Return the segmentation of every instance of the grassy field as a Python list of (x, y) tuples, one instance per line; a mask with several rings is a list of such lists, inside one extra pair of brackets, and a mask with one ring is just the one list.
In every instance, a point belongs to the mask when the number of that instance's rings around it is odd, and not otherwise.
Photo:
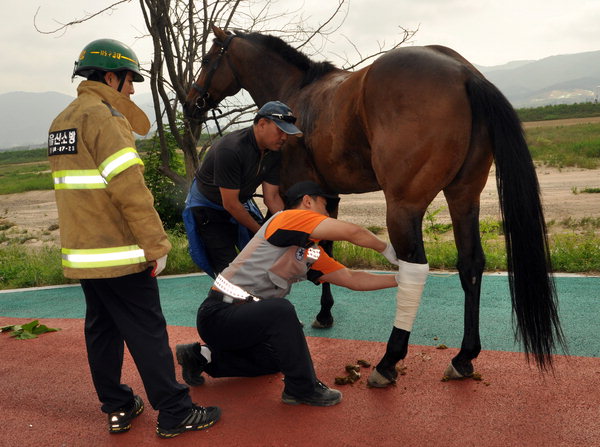
[(588, 169), (597, 169), (600, 165), (600, 124), (582, 124), (578, 125), (555, 127), (541, 127), (528, 129), (526, 133), (530, 151), (534, 160), (542, 162), (547, 165), (560, 168), (572, 166)]
[[(526, 135), (535, 163), (561, 168), (573, 166), (592, 170), (600, 166), (600, 123), (556, 127), (527, 128)], [(7, 237), (7, 232), (13, 224), (0, 217), (0, 288), (5, 289), (58, 284), (69, 282), (62, 277), (59, 248), (50, 246), (32, 249), (23, 244), (28, 238)], [(561, 223), (571, 231), (555, 235), (550, 239), (552, 262), (557, 272), (600, 272), (600, 218), (589, 218), (585, 220)], [(36, 190), (53, 189), (45, 149), (0, 152), (0, 195)], [(437, 223), (434, 211), (423, 221), (427, 256), (432, 269), (455, 269), (457, 255), (453, 240), (446, 236), (452, 233), (451, 225)], [(500, 222), (482, 222), (481, 230), (488, 271), (505, 270), (507, 265)], [(377, 253), (339, 242), (335, 247), (334, 255), (343, 263), (353, 268), (376, 269), (392, 269), (391, 265)], [(192, 262), (187, 252), (187, 240), (184, 234), (170, 231), (169, 236), (174, 248), (170, 254), (165, 274), (198, 272), (198, 268)], [(572, 110), (573, 115), (566, 117), (563, 107), (534, 109), (535, 113), (519, 111), (521, 116), (545, 117), (560, 115), (560, 118), (569, 118), (582, 112), (583, 107), (575, 105)], [(599, 188), (588, 188), (574, 193), (600, 193)], [(600, 109), (594, 104), (590, 113), (600, 115)], [(372, 228), (374, 232), (386, 230)]]

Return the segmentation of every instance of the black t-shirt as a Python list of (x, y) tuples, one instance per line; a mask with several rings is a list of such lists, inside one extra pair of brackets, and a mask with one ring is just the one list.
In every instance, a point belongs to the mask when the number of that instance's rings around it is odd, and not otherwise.
[(222, 199), (220, 194), (219, 187), (240, 190), (239, 197), (241, 202), (245, 202), (252, 197), (259, 185), (264, 181), (273, 185), (279, 185), (279, 175), (281, 155), (278, 151), (265, 150), (262, 160), (252, 127), (235, 131), (225, 136), (210, 148), (195, 175), (200, 192), (208, 199), (217, 204), (222, 205)]

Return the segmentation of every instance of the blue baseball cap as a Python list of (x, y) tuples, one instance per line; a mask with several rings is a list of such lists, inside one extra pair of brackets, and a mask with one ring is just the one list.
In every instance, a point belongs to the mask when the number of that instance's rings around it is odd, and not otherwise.
[(287, 134), (291, 135), (302, 134), (302, 131), (295, 126), (296, 118), (293, 114), (291, 109), (285, 104), (279, 101), (270, 101), (262, 106), (257, 113), (258, 116), (266, 118), (273, 121), (278, 127), (280, 129)]

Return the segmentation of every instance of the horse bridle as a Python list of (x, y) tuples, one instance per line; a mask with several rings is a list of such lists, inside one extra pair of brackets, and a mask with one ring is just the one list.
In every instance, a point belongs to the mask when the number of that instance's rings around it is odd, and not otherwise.
[[(203, 111), (213, 108), (214, 109), (217, 105), (216, 103), (210, 104), (210, 93), (208, 92), (213, 78), (218, 68), (222, 58), (226, 56), (228, 48), (232, 40), (237, 36), (234, 34), (230, 34), (223, 43), (216, 39), (215, 38), (215, 43), (221, 46), (220, 51), (209, 70), (206, 81), (202, 87), (195, 82), (191, 85), (200, 95), (196, 100), (195, 107)], [(237, 83), (241, 86), (237, 73), (230, 60), (226, 59), (235, 79)]]

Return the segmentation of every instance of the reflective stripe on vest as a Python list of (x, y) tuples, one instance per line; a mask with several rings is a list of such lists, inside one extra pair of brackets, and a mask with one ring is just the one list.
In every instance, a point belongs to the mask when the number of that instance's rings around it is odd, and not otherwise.
[(87, 170), (62, 170), (53, 172), (52, 174), (54, 182), (54, 187), (56, 190), (65, 189), (101, 189), (106, 188), (106, 182), (98, 170), (92, 169)]
[(116, 175), (136, 164), (144, 165), (135, 149), (131, 147), (127, 147), (117, 152), (109, 157), (101, 163), (98, 169), (74, 170), (61, 170), (52, 173), (55, 189), (104, 189), (109, 181)]
[(146, 262), (143, 249), (136, 245), (96, 249), (74, 249), (62, 248), (62, 267), (79, 268), (109, 267), (136, 264)]
[(252, 295), (247, 292), (229, 281), (221, 275), (219, 274), (215, 280), (214, 285), (219, 291), (228, 296), (234, 299), (241, 300), (245, 300), (260, 301), (260, 298)]
[(321, 254), (321, 252), (319, 248), (311, 247), (307, 249), (307, 259), (312, 262), (311, 263), (311, 264), (317, 261)]
[(103, 161), (99, 166), (99, 170), (101, 174), (106, 180), (108, 182), (116, 175), (122, 172), (128, 168), (136, 164), (144, 165), (136, 150), (132, 147), (128, 147), (120, 150)]

